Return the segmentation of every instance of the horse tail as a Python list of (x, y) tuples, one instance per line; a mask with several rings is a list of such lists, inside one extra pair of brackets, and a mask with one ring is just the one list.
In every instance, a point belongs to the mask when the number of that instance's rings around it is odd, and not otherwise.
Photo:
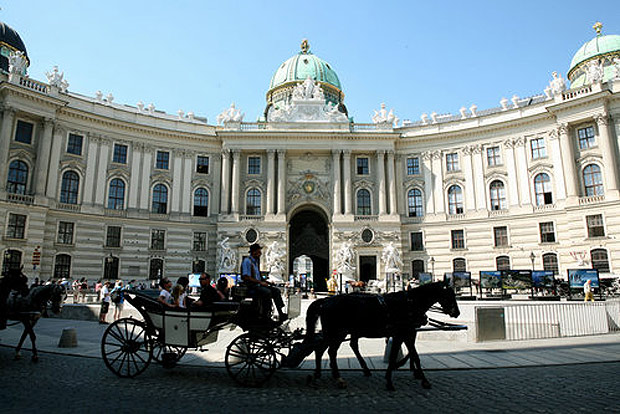
[(313, 301), (308, 308), (306, 314), (306, 340), (308, 341), (313, 339), (315, 334), (317, 321), (321, 314), (322, 307), (324, 302), (328, 298), (324, 298)]

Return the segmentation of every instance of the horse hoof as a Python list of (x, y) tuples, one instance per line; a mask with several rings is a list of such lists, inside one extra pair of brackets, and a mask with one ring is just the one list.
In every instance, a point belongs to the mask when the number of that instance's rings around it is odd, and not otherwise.
[(431, 389), (431, 383), (429, 381), (425, 380), (423, 380), (422, 383), (422, 387), (425, 389)]
[(21, 356), (20, 354), (16, 354), (15, 353), (14, 360), (18, 361), (16, 360), (21, 360)]
[(364, 370), (363, 373), (364, 376), (367, 377), (371, 377), (372, 375), (370, 370)]
[(38, 356), (34, 356), (34, 354), (31, 359), (31, 361), (35, 363), (39, 361), (39, 357)]
[(338, 389), (345, 389), (347, 388), (347, 384), (346, 381), (341, 378), (338, 378), (337, 381), (337, 385)]

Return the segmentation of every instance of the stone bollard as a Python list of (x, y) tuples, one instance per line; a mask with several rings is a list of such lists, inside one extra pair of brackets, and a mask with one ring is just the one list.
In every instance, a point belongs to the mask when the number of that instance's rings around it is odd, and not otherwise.
[[(387, 341), (386, 344), (383, 360), (384, 363), (389, 363), (389, 358), (391, 351), (393, 343), (393, 338), (390, 337)], [(402, 347), (402, 345), (398, 352), (397, 361), (402, 359), (403, 358)]]
[(61, 335), (58, 345), (59, 348), (72, 348), (78, 346), (76, 328), (64, 328)]

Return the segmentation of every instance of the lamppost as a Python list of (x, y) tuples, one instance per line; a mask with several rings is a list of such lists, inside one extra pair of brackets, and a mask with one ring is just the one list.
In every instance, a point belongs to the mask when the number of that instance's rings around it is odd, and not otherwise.
[(431, 268), (432, 280), (434, 280), (434, 269), (435, 261), (434, 257), (430, 257), (429, 262), (431, 264)]
[(534, 271), (535, 260), (536, 256), (533, 251), (531, 252), (529, 257), (530, 257), (532, 267), (532, 271)]
[(11, 254), (9, 250), (7, 249), (6, 251), (5, 249), (3, 261), (2, 272), (3, 274), (9, 271), (9, 262), (11, 258)]
[(111, 253), (105, 258), (106, 262), (106, 266), (105, 277), (106, 279), (110, 279), (112, 277), (110, 277), (112, 270), (112, 266), (114, 259), (114, 258)]

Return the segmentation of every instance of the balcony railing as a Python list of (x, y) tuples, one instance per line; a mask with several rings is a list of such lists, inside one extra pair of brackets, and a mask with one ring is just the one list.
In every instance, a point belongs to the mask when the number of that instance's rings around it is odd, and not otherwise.
[(264, 219), (264, 217), (263, 216), (255, 215), (240, 215), (239, 217), (240, 221), (263, 221)]
[(509, 214), (507, 209), (500, 209), (498, 210), (493, 210), (489, 211), (489, 217), (500, 216)]
[(450, 221), (458, 220), (462, 220), (465, 219), (466, 215), (467, 214), (461, 213), (463, 214), (447, 214), (447, 219)]
[(30, 195), (14, 194), (9, 193), (8, 195), (7, 193), (7, 201), (14, 203), (30, 205), (34, 203), (34, 196)]
[(556, 209), (556, 204), (554, 203), (552, 204), (546, 204), (535, 206), (534, 205), (533, 211), (536, 212), (547, 211)]
[(590, 84), (589, 86), (585, 86), (574, 90), (569, 90), (565, 92), (562, 93), (562, 98), (564, 101), (572, 99), (582, 95), (592, 93), (592, 87)]
[(32, 90), (43, 93), (47, 94), (48, 92), (48, 87), (46, 84), (33, 80), (33, 79), (21, 77), (19, 81), (19, 85)]
[(593, 195), (595, 196), (591, 196), (581, 197), (579, 199), (579, 205), (583, 205), (594, 204), (602, 202), (606, 199), (604, 195)]
[(376, 215), (358, 215), (354, 216), (354, 221), (378, 221), (378, 216)]
[(57, 205), (57, 209), (61, 210), (65, 210), (69, 211), (78, 212), (81, 210), (81, 206), (79, 204), (59, 203)]
[(127, 217), (127, 210), (119, 209), (110, 209), (106, 208), (105, 210), (104, 208), (104, 213), (106, 216), (121, 217)]

